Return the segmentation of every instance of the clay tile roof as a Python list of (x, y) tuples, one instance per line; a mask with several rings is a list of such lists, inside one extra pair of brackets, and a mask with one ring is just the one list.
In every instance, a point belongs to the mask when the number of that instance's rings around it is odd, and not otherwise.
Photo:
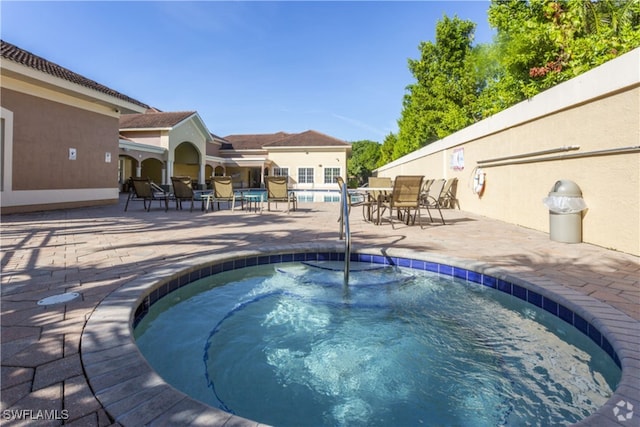
[(254, 149), (261, 149), (265, 145), (284, 138), (290, 135), (284, 132), (279, 132), (272, 134), (256, 134), (234, 135), (229, 135), (222, 138), (228, 142), (223, 144), (221, 149), (245, 150)]
[(184, 112), (154, 112), (142, 114), (125, 114), (120, 116), (120, 129), (171, 128), (197, 112), (193, 111), (186, 111)]
[(299, 147), (308, 146), (306, 147), (315, 146), (313, 147), (322, 146), (350, 146), (350, 144), (346, 142), (319, 132), (313, 130), (309, 130), (302, 133), (294, 134), (282, 139), (265, 144), (266, 147)]
[(283, 132), (272, 134), (236, 135), (230, 135), (223, 138), (229, 143), (223, 144), (222, 149), (244, 150), (251, 149), (260, 149), (272, 147), (289, 147), (350, 146), (350, 144), (346, 142), (312, 130), (309, 130), (304, 132), (295, 134), (290, 134)]
[(0, 55), (3, 59), (12, 61), (19, 64), (84, 87), (113, 97), (145, 108), (149, 106), (136, 100), (67, 69), (22, 49), (3, 40), (0, 40)]

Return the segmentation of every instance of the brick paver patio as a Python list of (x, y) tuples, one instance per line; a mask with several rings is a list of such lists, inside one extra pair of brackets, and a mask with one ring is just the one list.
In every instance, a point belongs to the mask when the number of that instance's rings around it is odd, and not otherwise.
[[(199, 210), (176, 211), (174, 205), (166, 214), (156, 202), (150, 212), (143, 211), (141, 203), (133, 203), (125, 213), (122, 198), (120, 205), (6, 216), (2, 217), (2, 298), (1, 302), (2, 350), (1, 404), (4, 425), (59, 425), (106, 426), (114, 423), (89, 387), (80, 355), (80, 343), (84, 327), (96, 306), (112, 292), (127, 282), (165, 266), (183, 262), (193, 257), (267, 246), (325, 242), (335, 244), (338, 240), (337, 203), (300, 203), (299, 210), (288, 214), (281, 211), (258, 213), (226, 210), (204, 213)], [(640, 323), (640, 263), (637, 257), (586, 244), (567, 244), (550, 241), (548, 234), (458, 211), (443, 211), (448, 225), (428, 224), (423, 228), (401, 224), (376, 226), (363, 221), (358, 208), (350, 215), (353, 244), (362, 247), (403, 248), (473, 261), (500, 268), (523, 279), (542, 284), (546, 282), (560, 284), (610, 305), (630, 317), (626, 326), (637, 330)], [(66, 304), (41, 306), (36, 303), (43, 298), (67, 292), (78, 292), (81, 297)], [(30, 410), (29, 417), (37, 416), (39, 411), (55, 411), (63, 420), (20, 421), (15, 413)], [(624, 373), (640, 379), (640, 343), (634, 342), (631, 347), (633, 369)], [(627, 394), (640, 409), (640, 387), (637, 382)], [(621, 425), (640, 425), (639, 415)]]

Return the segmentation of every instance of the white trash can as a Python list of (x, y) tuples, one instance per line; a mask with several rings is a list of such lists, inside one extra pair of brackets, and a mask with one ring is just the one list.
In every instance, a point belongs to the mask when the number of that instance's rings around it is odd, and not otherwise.
[(558, 180), (552, 188), (548, 196), (543, 199), (543, 203), (549, 208), (549, 227), (550, 239), (555, 241), (567, 243), (578, 243), (582, 242), (582, 213), (587, 207), (582, 195), (581, 189), (575, 182), (568, 180)]

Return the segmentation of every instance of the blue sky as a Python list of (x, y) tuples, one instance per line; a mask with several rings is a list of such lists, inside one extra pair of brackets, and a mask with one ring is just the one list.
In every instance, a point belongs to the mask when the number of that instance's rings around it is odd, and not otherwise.
[(419, 57), (419, 42), (434, 40), (436, 23), (445, 15), (470, 20), (477, 24), (475, 42), (490, 42), (493, 34), (487, 22), (488, 1), (350, 2), (336, 1), (298, 2), (234, 2), (200, 1), (193, 2), (141, 1), (28, 2), (3, 0), (0, 5), (2, 39), (134, 98), (165, 111), (197, 110), (212, 133), (218, 135), (305, 131), (313, 129), (347, 141), (367, 139), (382, 142), (388, 133), (396, 132), (406, 86), (414, 81), (407, 67), (407, 59)]

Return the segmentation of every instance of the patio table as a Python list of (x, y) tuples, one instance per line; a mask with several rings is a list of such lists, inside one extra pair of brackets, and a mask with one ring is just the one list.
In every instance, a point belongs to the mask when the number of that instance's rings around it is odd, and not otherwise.
[(201, 210), (208, 212), (209, 211), (209, 207), (211, 204), (213, 200), (213, 192), (209, 190), (210, 191), (204, 190), (196, 190), (198, 191), (194, 191), (194, 196), (195, 200), (200, 200), (202, 201), (202, 205)]
[[(374, 197), (372, 193), (377, 193), (377, 197), (375, 198), (376, 204), (377, 220), (373, 223), (376, 225), (380, 225), (380, 209), (383, 201), (386, 196), (392, 193), (394, 187), (358, 187), (355, 191), (361, 192), (365, 192), (370, 201)], [(371, 212), (369, 212), (369, 220), (371, 220)]]
[(254, 212), (258, 213), (258, 203), (260, 203), (260, 213), (264, 212), (263, 211), (264, 203), (264, 193), (257, 194), (253, 193), (255, 194), (245, 194), (242, 196), (247, 202), (248, 207), (248, 211), (250, 212), (252, 208), (252, 204), (253, 204)]

